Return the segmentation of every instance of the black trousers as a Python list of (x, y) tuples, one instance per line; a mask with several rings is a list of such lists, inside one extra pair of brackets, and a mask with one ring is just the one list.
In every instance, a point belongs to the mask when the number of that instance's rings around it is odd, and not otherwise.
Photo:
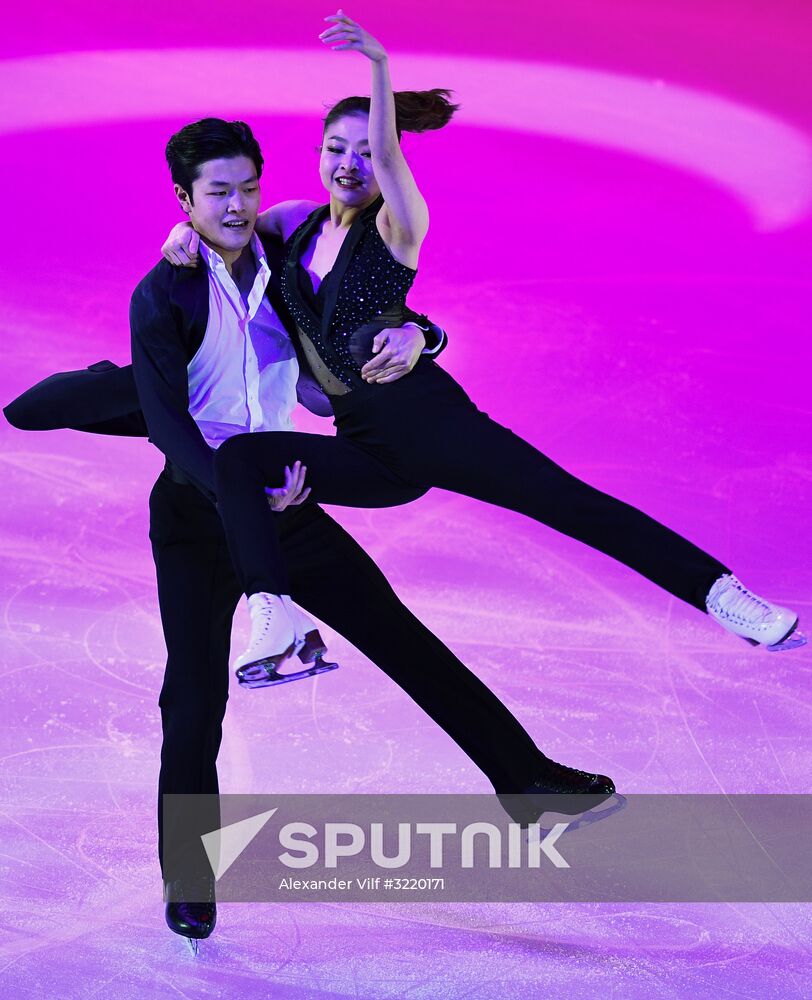
[[(281, 554), (291, 568), (292, 599), (348, 639), (392, 679), (460, 746), (500, 792), (519, 791), (535, 780), (544, 757), (513, 715), (400, 601), (380, 570), (348, 533), (315, 504), (309, 502), (276, 515)], [(160, 858), (164, 857), (162, 794), (218, 793), (216, 763), (228, 695), (230, 623), (243, 589), (232, 568), (221, 522), (214, 507), (192, 486), (175, 483), (165, 473), (160, 476), (150, 495), (150, 536), (157, 572), (160, 609), (168, 656), (165, 677), (159, 700), (163, 732), (158, 806)], [(212, 814), (209, 830), (218, 826), (218, 817)]]
[(263, 487), (282, 485), (284, 466), (298, 459), (307, 466), (307, 482), (315, 502), (360, 507), (381, 507), (404, 503), (431, 487), (439, 487), (520, 512), (615, 558), (683, 600), (705, 612), (704, 599), (713, 582), (729, 570), (717, 560), (639, 510), (584, 483), (477, 408), (461, 387), (429, 358), (422, 358), (412, 373), (391, 385), (367, 385), (331, 399), (336, 417), (337, 437), (284, 432), (245, 434), (230, 438), (217, 450), (215, 464), (218, 505), (234, 563), (245, 592), (288, 593), (294, 566), (279, 546), (278, 517), (267, 505)]

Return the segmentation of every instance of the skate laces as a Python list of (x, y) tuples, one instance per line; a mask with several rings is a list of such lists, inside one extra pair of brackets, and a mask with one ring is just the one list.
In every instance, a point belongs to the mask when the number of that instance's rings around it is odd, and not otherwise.
[(303, 637), (300, 637), (300, 622), (296, 607), (288, 597), (257, 592), (248, 598), (249, 610), (251, 622), (251, 636), (248, 649), (251, 650), (262, 644), (272, 629), (278, 627), (282, 621), (291, 629), (294, 641), (302, 641)]
[(549, 764), (553, 765), (553, 769), (557, 769), (560, 776), (564, 776), (577, 775), (584, 778), (591, 779), (596, 778), (595, 774), (562, 764), (547, 757)]
[(274, 601), (272, 596), (259, 593), (252, 595), (249, 599), (249, 610), (251, 622), (251, 634), (250, 647), (259, 644), (269, 631), (273, 623), (274, 614), (282, 609), (274, 607)]
[(709, 609), (724, 617), (736, 619), (743, 622), (758, 624), (770, 620), (773, 615), (773, 608), (766, 602), (750, 592), (736, 577), (730, 575), (719, 579), (712, 587), (706, 603)]

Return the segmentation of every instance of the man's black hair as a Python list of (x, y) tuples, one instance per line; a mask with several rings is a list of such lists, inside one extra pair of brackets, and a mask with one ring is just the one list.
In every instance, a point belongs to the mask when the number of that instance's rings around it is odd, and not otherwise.
[(185, 126), (172, 136), (167, 144), (165, 153), (173, 182), (183, 188), (192, 203), (192, 184), (200, 175), (202, 165), (210, 160), (235, 158), (241, 156), (249, 157), (256, 167), (257, 177), (261, 176), (264, 162), (260, 147), (249, 126), (241, 121), (227, 121), (217, 118), (206, 118)]

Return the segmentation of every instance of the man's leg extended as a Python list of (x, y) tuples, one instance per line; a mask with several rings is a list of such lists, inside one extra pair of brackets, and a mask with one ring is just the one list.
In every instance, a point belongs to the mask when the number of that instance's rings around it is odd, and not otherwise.
[(291, 575), (292, 599), (344, 636), (403, 689), (460, 746), (499, 791), (518, 791), (533, 783), (546, 760), (514, 716), (399, 600), (381, 571), (347, 532), (314, 504), (306, 504), (299, 508), (290, 508), (281, 515), (280, 535)]

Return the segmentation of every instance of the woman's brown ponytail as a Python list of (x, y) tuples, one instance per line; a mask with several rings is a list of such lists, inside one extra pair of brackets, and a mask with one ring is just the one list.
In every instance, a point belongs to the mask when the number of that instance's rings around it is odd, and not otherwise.
[[(460, 106), (450, 102), (451, 90), (436, 88), (425, 91), (400, 91), (394, 93), (398, 137), (404, 132), (420, 133), (444, 127), (451, 119)], [(325, 132), (337, 119), (354, 114), (370, 114), (370, 97), (349, 97), (340, 101), (331, 108), (324, 121)]]

